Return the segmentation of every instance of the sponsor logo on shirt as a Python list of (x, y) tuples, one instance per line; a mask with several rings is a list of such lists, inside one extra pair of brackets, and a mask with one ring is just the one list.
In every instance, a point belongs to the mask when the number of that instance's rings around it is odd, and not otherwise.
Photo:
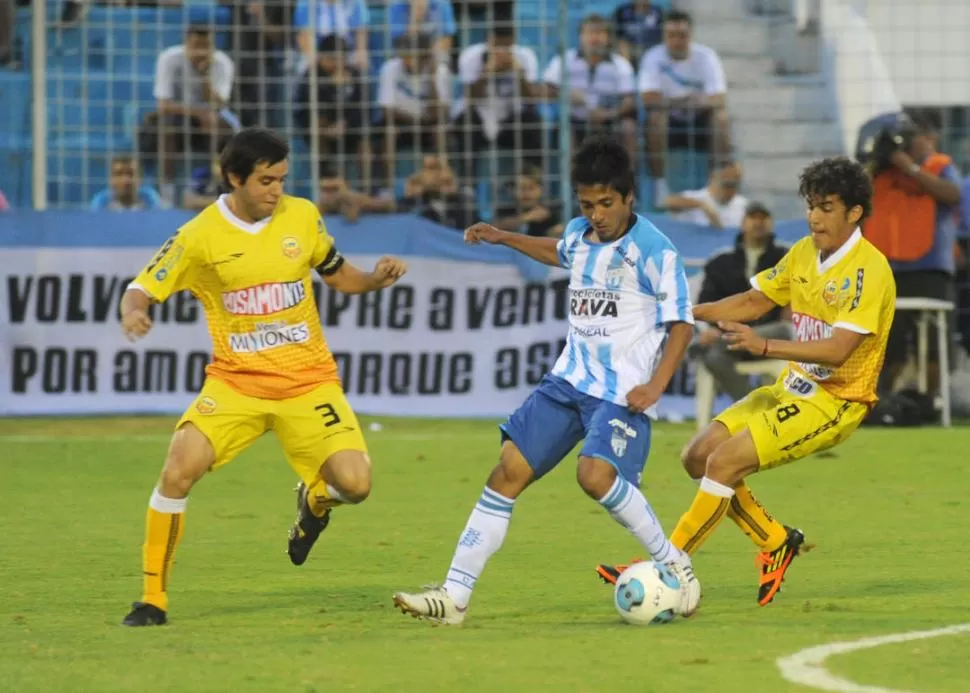
[(233, 315), (250, 315), (259, 316), (268, 315), (289, 309), (299, 304), (305, 299), (307, 294), (305, 286), (302, 280), (279, 283), (268, 283), (223, 293), (222, 297), (224, 306), (227, 312)]
[(821, 340), (830, 337), (833, 331), (833, 327), (827, 323), (814, 317), (802, 313), (794, 312), (792, 315), (792, 324), (794, 329), (796, 340), (801, 342)]
[(195, 405), (198, 412), (204, 415), (213, 413), (217, 409), (217, 404), (215, 400), (208, 396), (203, 396), (198, 399)]
[(571, 290), (570, 305), (570, 312), (572, 316), (585, 317), (618, 317), (618, 303), (620, 296), (616, 292), (597, 289), (582, 289), (580, 290)]
[(288, 324), (284, 322), (258, 324), (254, 331), (243, 333), (234, 333), (229, 335), (230, 349), (236, 353), (252, 353), (270, 350), (286, 346), (309, 342), (310, 332), (306, 322), (294, 324)]

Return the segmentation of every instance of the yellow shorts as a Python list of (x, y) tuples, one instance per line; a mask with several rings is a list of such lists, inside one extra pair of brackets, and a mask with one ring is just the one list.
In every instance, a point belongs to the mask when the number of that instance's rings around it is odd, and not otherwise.
[(367, 451), (359, 423), (338, 383), (326, 383), (303, 395), (286, 400), (267, 400), (243, 395), (218, 379), (208, 377), (202, 390), (175, 427), (191, 422), (208, 438), (215, 451), (214, 469), (227, 463), (265, 433), (272, 430), (282, 445), (288, 463), (305, 483), (312, 482), (322, 465), (333, 453), (346, 450)]
[(774, 384), (756, 389), (717, 416), (715, 420), (721, 422), (733, 436), (748, 427), (754, 440), (761, 470), (772, 468), (834, 446), (848, 438), (864, 419), (868, 410), (865, 404), (838, 399), (812, 381), (786, 369)]

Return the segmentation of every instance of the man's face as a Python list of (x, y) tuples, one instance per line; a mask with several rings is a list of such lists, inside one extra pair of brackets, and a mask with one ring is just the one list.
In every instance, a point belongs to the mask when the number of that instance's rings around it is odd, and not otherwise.
[(606, 26), (597, 22), (585, 24), (581, 32), (580, 41), (583, 52), (587, 55), (594, 56), (604, 56), (608, 53), (609, 47), (609, 33)]
[(328, 74), (333, 74), (339, 69), (341, 56), (336, 52), (323, 52), (318, 54), (318, 64), (321, 72)]
[(489, 50), (495, 57), (499, 64), (510, 70), (513, 60), (512, 48), (514, 44), (513, 37), (492, 35), (489, 42)]
[(516, 192), (517, 200), (523, 207), (530, 208), (535, 206), (540, 202), (542, 195), (542, 187), (533, 177), (525, 175), (519, 175), (517, 182), (517, 190)]
[(235, 194), (249, 216), (254, 220), (259, 220), (271, 216), (275, 210), (283, 194), (284, 183), (288, 173), (288, 161), (284, 160), (275, 164), (269, 164), (263, 161), (257, 163), (253, 171), (244, 183), (240, 184), (238, 176), (231, 176)]
[(735, 165), (731, 165), (721, 169), (714, 176), (715, 188), (714, 195), (718, 201), (722, 204), (729, 202), (737, 193), (741, 184), (741, 168)]
[(211, 38), (208, 34), (200, 33), (187, 33), (185, 44), (187, 58), (196, 70), (201, 73), (207, 72), (211, 63), (212, 55), (212, 47)]
[(138, 185), (139, 174), (137, 164), (133, 161), (117, 161), (112, 164), (110, 175), (110, 186), (113, 193), (116, 198), (124, 200), (131, 200), (134, 196), (135, 191)]
[(321, 177), (320, 184), (320, 201), (321, 205), (328, 208), (336, 205), (345, 189), (345, 183), (342, 177), (338, 176)]
[(839, 195), (830, 194), (825, 196), (819, 196), (808, 200), (808, 221), (814, 244), (819, 251), (827, 253), (834, 251), (842, 245), (852, 233), (860, 221), (863, 211), (862, 207), (858, 206), (847, 209), (845, 204)]
[(632, 191), (625, 197), (610, 186), (599, 184), (593, 186), (577, 185), (576, 191), (582, 214), (592, 225), (600, 240), (608, 242), (618, 239), (626, 231), (632, 211), (633, 197)]
[(687, 57), (689, 49), (691, 34), (690, 26), (687, 22), (680, 21), (676, 22), (668, 22), (664, 24), (664, 41), (668, 54), (675, 59), (683, 59)]
[(773, 221), (770, 216), (762, 212), (755, 212), (745, 216), (743, 220), (741, 229), (745, 241), (750, 244), (759, 245), (763, 243), (767, 236), (771, 234), (773, 230)]
[(935, 151), (936, 141), (936, 137), (934, 133), (928, 132), (918, 132), (913, 136), (908, 154), (918, 163), (921, 163)]

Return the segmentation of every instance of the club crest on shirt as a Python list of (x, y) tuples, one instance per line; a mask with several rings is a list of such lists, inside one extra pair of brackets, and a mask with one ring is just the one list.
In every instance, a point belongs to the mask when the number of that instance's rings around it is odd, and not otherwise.
[(292, 237), (285, 237), (282, 242), (282, 251), (285, 256), (290, 259), (296, 259), (302, 252), (301, 248), (296, 238)]
[(198, 399), (195, 406), (198, 412), (204, 415), (210, 414), (215, 411), (217, 406), (216, 402), (212, 397), (204, 396)]
[(616, 267), (616, 268), (607, 269), (605, 283), (607, 289), (613, 291), (617, 290), (621, 287), (625, 270), (623, 267)]
[(828, 305), (833, 307), (836, 303), (838, 294), (836, 280), (828, 280), (823, 288), (822, 297), (823, 301)]

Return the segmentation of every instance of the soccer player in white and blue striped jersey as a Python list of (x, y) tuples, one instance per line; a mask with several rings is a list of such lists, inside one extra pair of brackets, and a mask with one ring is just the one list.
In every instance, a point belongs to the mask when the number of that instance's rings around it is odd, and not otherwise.
[(589, 137), (573, 158), (572, 178), (583, 216), (570, 221), (560, 239), (531, 237), (478, 224), (465, 231), (466, 242), (507, 245), (540, 262), (570, 270), (570, 319), (566, 346), (550, 373), (501, 427), (503, 445), (499, 464), (494, 468), (461, 536), (443, 585), (415, 593), (396, 592), (394, 602), (403, 612), (440, 623), (457, 624), (463, 622), (473, 589), (487, 562), (503, 543), (516, 499), (529, 485), (557, 466), (581, 440), (577, 476), (580, 486), (639, 541), (655, 562), (665, 564), (680, 580), (682, 587), (681, 613), (688, 616), (696, 610), (701, 591), (687, 555), (671, 545), (639, 486), (649, 450), (656, 404), (682, 360), (693, 333), (693, 318), (683, 263), (671, 242), (649, 221), (634, 213), (634, 173), (628, 151), (616, 140), (606, 137)]

